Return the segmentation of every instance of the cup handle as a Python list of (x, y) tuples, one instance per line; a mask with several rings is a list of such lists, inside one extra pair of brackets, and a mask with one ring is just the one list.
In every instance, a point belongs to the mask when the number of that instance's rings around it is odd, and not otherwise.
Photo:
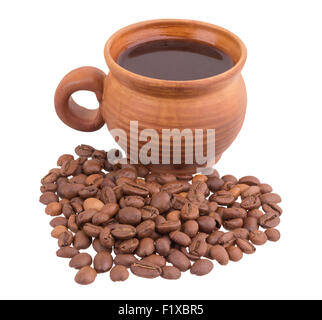
[(79, 105), (73, 100), (72, 95), (75, 92), (81, 90), (86, 90), (94, 92), (100, 105), (102, 101), (103, 97), (104, 80), (106, 76), (104, 72), (94, 67), (83, 67), (74, 70), (67, 74), (61, 81), (56, 89), (54, 101), (57, 114), (62, 121), (69, 126), (74, 129), (87, 132), (95, 131), (99, 129), (105, 124), (99, 109), (91, 110), (85, 108)]

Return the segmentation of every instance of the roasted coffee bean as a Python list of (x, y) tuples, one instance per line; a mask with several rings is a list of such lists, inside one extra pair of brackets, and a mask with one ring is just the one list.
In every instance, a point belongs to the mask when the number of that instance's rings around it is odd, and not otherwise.
[(74, 211), (74, 212), (79, 213), (83, 211), (84, 210), (83, 205), (83, 200), (81, 198), (77, 197), (72, 199), (71, 198), (70, 203), (71, 205)]
[(76, 215), (74, 214), (70, 216), (68, 220), (68, 227), (71, 231), (75, 233), (79, 230), (78, 225), (76, 221)]
[(166, 221), (162, 223), (157, 223), (156, 226), (156, 230), (160, 233), (162, 234), (169, 233), (176, 230), (180, 229), (181, 225), (181, 222), (179, 221)]
[(75, 174), (78, 168), (79, 162), (78, 160), (66, 160), (62, 165), (60, 170), (60, 174), (65, 177), (67, 177)]
[(61, 234), (68, 231), (68, 230), (65, 226), (59, 225), (61, 226), (57, 226), (52, 230), (51, 235), (54, 238), (58, 239)]
[(82, 212), (77, 215), (76, 221), (79, 226), (84, 225), (86, 223), (91, 222), (94, 215), (97, 214), (98, 211), (95, 209), (88, 209)]
[(111, 233), (111, 228), (108, 226), (101, 231), (99, 238), (101, 245), (107, 248), (111, 248), (113, 247), (115, 242), (114, 238)]
[(155, 245), (156, 251), (159, 255), (164, 256), (168, 256), (168, 255), (170, 252), (170, 248), (171, 242), (169, 237), (167, 236), (163, 236), (155, 241)]
[(56, 182), (59, 176), (58, 174), (53, 172), (49, 172), (48, 174), (41, 179), (41, 183), (44, 185), (49, 184)]
[(249, 241), (244, 239), (238, 238), (236, 241), (237, 246), (241, 249), (243, 253), (250, 254), (254, 253), (256, 250), (256, 249)]
[(126, 254), (132, 253), (135, 252), (135, 251), (139, 245), (139, 240), (135, 238), (133, 238), (131, 239), (122, 241), (120, 245), (119, 244), (119, 249), (121, 253)]
[(90, 266), (92, 263), (92, 257), (87, 253), (80, 253), (76, 255), (70, 260), (69, 265), (71, 268), (80, 269), (84, 267), (85, 266)]
[(103, 229), (102, 227), (89, 223), (86, 223), (83, 227), (83, 231), (85, 232), (87, 236), (92, 237), (98, 237)]
[(132, 254), (118, 254), (115, 256), (114, 263), (116, 265), (122, 265), (126, 267), (127, 268), (129, 268), (133, 263), (138, 262), (138, 259)]
[(189, 236), (190, 238), (195, 237), (199, 230), (199, 224), (194, 220), (189, 220), (185, 222), (183, 226), (183, 232)]
[(84, 206), (84, 210), (94, 209), (98, 211), (102, 210), (103, 206), (104, 208), (104, 203), (98, 199), (94, 198), (88, 198), (84, 201), (83, 208)]
[(130, 268), (133, 274), (134, 274), (137, 276), (145, 278), (155, 278), (159, 276), (160, 276), (162, 271), (160, 267), (152, 263), (145, 261), (140, 261), (133, 263)]
[(196, 261), (196, 260), (200, 259), (200, 256), (191, 254), (192, 253), (189, 253), (186, 247), (180, 247), (180, 251), (190, 260), (192, 261)]
[(136, 250), (136, 255), (140, 256), (138, 257), (143, 257), (148, 256), (154, 253), (155, 249), (154, 243), (153, 239), (149, 238), (144, 238), (140, 240), (138, 248)]
[(131, 225), (121, 224), (117, 226), (111, 231), (111, 232), (114, 237), (118, 239), (125, 240), (133, 238), (136, 234), (136, 228)]
[(107, 248), (102, 245), (98, 237), (96, 240), (95, 238), (93, 242), (92, 243), (93, 249), (98, 253), (102, 251), (107, 251), (111, 252), (111, 248)]
[(241, 184), (245, 184), (251, 186), (257, 185), (260, 184), (259, 178), (258, 180), (256, 177), (252, 176), (246, 176), (239, 179), (238, 183)]
[(118, 215), (118, 219), (120, 223), (125, 224), (136, 225), (140, 223), (141, 219), (141, 212), (139, 209), (132, 207), (126, 207), (124, 208), (119, 210)]
[(58, 202), (59, 200), (57, 195), (53, 192), (44, 192), (40, 197), (39, 201), (43, 204), (46, 205), (47, 205), (53, 202)]
[(191, 240), (189, 236), (186, 234), (180, 231), (172, 231), (169, 235), (170, 239), (174, 242), (182, 246), (186, 247), (190, 245), (191, 244)]
[(155, 222), (152, 220), (146, 220), (144, 221), (138, 225), (137, 224), (136, 231), (138, 239), (151, 236), (155, 229)]
[(57, 216), (61, 214), (62, 212), (62, 204), (58, 202), (52, 202), (48, 204), (45, 210), (46, 214), (50, 215), (51, 216)]
[(217, 229), (220, 229), (222, 225), (223, 222), (222, 219), (221, 215), (217, 212), (210, 212), (209, 215), (211, 217), (214, 219), (216, 226)]
[(62, 212), (64, 216), (65, 216), (67, 220), (68, 219), (74, 214), (74, 210), (70, 203), (68, 202), (69, 203), (64, 203), (62, 207)]
[(181, 271), (187, 271), (191, 266), (190, 260), (180, 251), (175, 249), (174, 250), (173, 249), (169, 255), (168, 254), (167, 261), (169, 262), (179, 269)]
[(263, 216), (263, 212), (261, 210), (257, 209), (252, 209), (254, 210), (250, 210), (247, 215), (249, 217), (253, 217), (257, 219), (258, 220)]
[(163, 257), (159, 255), (155, 254), (150, 254), (152, 255), (146, 256), (140, 261), (147, 261), (152, 263), (161, 267), (164, 267), (166, 264), (166, 259)]
[(88, 266), (85, 266), (79, 270), (75, 277), (75, 282), (82, 285), (87, 285), (92, 283), (95, 281), (97, 274), (97, 272), (92, 268)]
[(86, 249), (90, 247), (91, 243), (92, 242), (90, 237), (88, 237), (84, 231), (80, 230), (78, 231), (77, 231), (74, 237), (74, 247), (79, 250), (82, 249)]
[(127, 268), (121, 265), (115, 265), (110, 272), (110, 279), (114, 282), (120, 281), (124, 281), (128, 279), (129, 275)]
[(261, 202), (259, 198), (259, 197), (250, 196), (248, 197), (243, 199), (241, 203), (241, 207), (247, 210), (257, 209), (261, 206)]
[(227, 219), (234, 219), (239, 218), (243, 219), (246, 218), (247, 214), (247, 212), (245, 209), (241, 208), (225, 208), (223, 211), (223, 213), (222, 218), (226, 220)]
[(222, 190), (215, 192), (209, 199), (210, 201), (214, 201), (219, 204), (222, 205), (230, 205), (235, 201), (235, 197), (234, 196), (231, 192), (223, 190)]
[(219, 240), (224, 234), (224, 232), (217, 230), (213, 232), (207, 237), (206, 241), (210, 244), (213, 245), (217, 244)]
[(280, 222), (280, 220), (279, 213), (275, 211), (271, 211), (267, 213), (260, 218), (259, 221), (260, 226), (266, 229), (269, 228), (274, 228), (278, 226)]
[(143, 220), (147, 220), (149, 219), (154, 220), (159, 214), (159, 210), (156, 208), (152, 206), (146, 205), (148, 206), (144, 206), (141, 210), (141, 216)]
[(216, 229), (216, 223), (214, 219), (212, 217), (208, 216), (202, 216), (197, 218), (197, 222), (199, 226), (199, 230), (202, 232), (208, 233), (208, 234), (212, 232)]
[(281, 202), (282, 201), (280, 196), (278, 194), (274, 193), (265, 193), (260, 196), (260, 200), (262, 205), (265, 204), (276, 204)]
[(98, 188), (95, 186), (88, 186), (84, 188), (79, 191), (78, 194), (81, 198), (85, 199), (88, 198), (95, 197), (95, 196), (97, 193), (98, 192)]
[(158, 193), (161, 191), (161, 185), (156, 182), (147, 182), (146, 180), (145, 186), (151, 195)]
[(189, 247), (189, 253), (193, 255), (201, 257), (202, 256), (204, 256), (207, 250), (207, 244), (205, 240), (205, 239), (200, 238), (198, 235), (193, 238)]
[(112, 268), (113, 263), (113, 259), (111, 255), (108, 251), (102, 251), (98, 253), (97, 253), (95, 257), (94, 258), (94, 269), (95, 269), (97, 273), (104, 273), (108, 271)]
[(93, 159), (85, 161), (82, 167), (83, 171), (86, 175), (90, 175), (92, 174), (99, 173), (102, 168), (102, 166), (101, 162), (97, 159)]
[(256, 197), (260, 195), (261, 194), (260, 189), (258, 186), (250, 186), (248, 189), (241, 193), (241, 195), (242, 199), (252, 196)]
[(55, 192), (57, 189), (57, 184), (55, 183), (48, 183), (46, 184), (41, 186), (40, 190), (42, 193), (49, 192)]
[(183, 183), (180, 181), (174, 181), (167, 183), (163, 185), (162, 184), (161, 191), (162, 191), (166, 192), (170, 194), (179, 193), (184, 191), (185, 189)]
[(265, 213), (268, 213), (273, 211), (274, 212), (278, 212), (279, 215), (281, 215), (283, 211), (282, 210), (278, 205), (274, 203), (269, 203), (271, 204), (263, 204), (262, 207)]
[(219, 245), (215, 245), (211, 247), (209, 254), (211, 258), (216, 260), (219, 264), (223, 265), (227, 265), (229, 261), (229, 256), (226, 250), (223, 246)]
[(193, 274), (194, 274), (198, 276), (202, 276), (208, 274), (213, 268), (213, 263), (210, 261), (206, 259), (200, 259), (196, 261), (195, 261), (191, 267), (190, 271), (192, 275)]
[(170, 212), (166, 215), (166, 220), (171, 221), (178, 221), (180, 220), (180, 216), (181, 212), (179, 210), (175, 210)]
[(215, 192), (221, 189), (224, 184), (224, 181), (218, 177), (209, 177), (206, 183), (209, 189), (213, 192)]
[(162, 272), (161, 277), (165, 279), (174, 280), (176, 280), (180, 278), (181, 276), (181, 271), (177, 268), (173, 266), (166, 266), (162, 267)]
[(258, 225), (258, 219), (253, 217), (248, 217), (244, 219), (244, 221), (243, 228), (247, 229), (250, 232), (258, 230), (259, 226)]
[(162, 185), (175, 181), (176, 181), (176, 176), (172, 174), (168, 173), (162, 173), (156, 176), (156, 182), (160, 183)]
[(104, 186), (102, 190), (101, 191), (100, 199), (102, 200), (104, 204), (113, 203), (117, 203), (117, 198), (115, 193), (112, 187), (110, 186)]
[(227, 248), (226, 249), (229, 256), (229, 259), (234, 262), (237, 262), (241, 260), (243, 256), (243, 252), (242, 251), (239, 247), (231, 246)]
[(56, 253), (57, 256), (63, 258), (72, 258), (78, 254), (79, 254), (79, 252), (76, 248), (72, 247), (61, 247)]
[(262, 231), (258, 230), (251, 232), (250, 233), (249, 237), (251, 242), (256, 245), (262, 245), (266, 243), (267, 242), (267, 238), (266, 234)]
[(236, 219), (225, 220), (223, 224), (224, 228), (227, 230), (233, 230), (237, 228), (241, 228), (243, 226), (244, 220), (240, 218), (234, 218)]
[(181, 218), (184, 220), (194, 220), (198, 218), (199, 214), (199, 208), (195, 204), (188, 202), (187, 201), (183, 207), (182, 206), (181, 213)]
[(66, 232), (61, 233), (58, 238), (58, 245), (59, 247), (63, 247), (70, 246), (73, 242), (74, 237), (72, 233), (68, 231), (64, 231)]
[(86, 187), (82, 184), (70, 183), (66, 183), (59, 186), (58, 187), (58, 193), (62, 198), (71, 199), (78, 196), (80, 191), (84, 189)]
[(241, 189), (235, 185), (231, 188), (230, 188), (229, 192), (233, 194), (234, 198), (237, 199), (241, 194)]
[(169, 210), (170, 208), (170, 200), (171, 200), (170, 196), (167, 192), (161, 191), (161, 192), (153, 194), (152, 196), (151, 205), (159, 210), (159, 213), (163, 213)]
[(75, 152), (78, 156), (83, 157), (91, 157), (95, 149), (92, 147), (88, 145), (83, 144), (81, 145), (80, 145), (75, 148)]
[(228, 245), (230, 245), (234, 243), (236, 238), (235, 237), (234, 233), (230, 231), (231, 232), (227, 232), (222, 235), (218, 240), (218, 244), (223, 245), (225, 248)]
[(265, 232), (266, 235), (268, 240), (271, 241), (275, 242), (279, 240), (280, 238), (280, 233), (277, 229), (271, 228), (269, 230), (268, 228)]
[(124, 196), (126, 197), (122, 197), (119, 202), (121, 207), (123, 208), (126, 207), (134, 207), (140, 209), (145, 206), (145, 200), (143, 197), (139, 196)]
[(53, 218), (50, 222), (50, 226), (52, 226), (54, 228), (58, 226), (63, 226), (67, 227), (68, 221), (66, 218), (62, 217), (57, 217)]
[(140, 196), (144, 197), (149, 195), (149, 191), (148, 190), (145, 186), (137, 184), (134, 182), (128, 182), (122, 185), (123, 193), (125, 195), (133, 195)]
[(263, 194), (267, 193), (271, 193), (273, 190), (273, 189), (269, 184), (261, 183), (263, 184), (259, 184), (258, 187), (260, 188), (260, 192)]
[(243, 239), (248, 240), (249, 238), (249, 231), (247, 229), (243, 228), (237, 228), (233, 230), (232, 231), (236, 239), (240, 238)]

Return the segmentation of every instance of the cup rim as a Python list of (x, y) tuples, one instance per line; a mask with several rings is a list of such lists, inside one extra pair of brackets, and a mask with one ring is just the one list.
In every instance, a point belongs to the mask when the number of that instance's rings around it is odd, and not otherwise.
[[(135, 23), (122, 28), (113, 34), (107, 41), (104, 48), (104, 56), (111, 73), (122, 79), (126, 79), (126, 82), (136, 82), (141, 86), (156, 87), (179, 88), (189, 89), (190, 88), (201, 88), (211, 84), (213, 84), (227, 80), (240, 72), (244, 65), (247, 57), (247, 51), (246, 47), (240, 38), (232, 32), (219, 26), (209, 23), (195, 20), (185, 19), (155, 19), (153, 20), (148, 20)], [(234, 65), (234, 66), (222, 73), (210, 77), (192, 80), (166, 80), (149, 77), (134, 73), (124, 68), (118, 64), (110, 54), (110, 50), (112, 45), (118, 38), (124, 34), (144, 26), (149, 26), (157, 24), (163, 25), (174, 24), (174, 23), (183, 24), (194, 24), (201, 27), (206, 27), (225, 34), (239, 46), (240, 52), (240, 56), (238, 60)]]

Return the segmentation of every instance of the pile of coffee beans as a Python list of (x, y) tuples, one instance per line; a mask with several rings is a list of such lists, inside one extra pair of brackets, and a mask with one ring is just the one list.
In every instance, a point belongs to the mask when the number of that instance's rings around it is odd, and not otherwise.
[[(57, 256), (70, 259), (69, 266), (78, 270), (74, 281), (83, 285), (93, 283), (98, 273), (110, 272), (111, 281), (125, 281), (129, 276), (128, 268), (136, 276), (147, 278), (155, 278), (160, 276), (166, 279), (178, 279), (184, 271), (190, 270), (191, 273), (199, 276), (207, 274), (213, 269), (213, 259), (221, 265), (226, 265), (231, 261), (238, 261), (246, 254), (253, 254), (257, 247), (269, 241), (278, 241), (281, 235), (276, 228), (280, 222), (282, 211), (278, 204), (281, 200), (280, 196), (273, 192), (271, 185), (260, 182), (255, 176), (246, 176), (239, 179), (231, 175), (220, 176), (216, 170), (210, 175), (206, 176), (201, 174), (176, 176), (169, 173), (155, 174), (142, 165), (122, 165), (109, 162), (106, 152), (87, 145), (81, 145), (75, 148), (76, 158), (70, 154), (61, 155), (56, 163), (59, 168), (51, 169), (42, 180), (40, 202), (46, 205), (45, 213), (53, 217), (50, 224), (53, 228), (51, 234), (58, 242)], [(91, 245), (96, 252), (95, 258), (85, 252)]]

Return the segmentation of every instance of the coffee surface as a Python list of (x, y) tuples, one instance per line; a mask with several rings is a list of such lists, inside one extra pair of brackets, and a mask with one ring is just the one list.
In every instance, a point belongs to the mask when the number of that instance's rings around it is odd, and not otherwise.
[(226, 71), (234, 65), (233, 60), (225, 53), (221, 50), (213, 46), (200, 42), (184, 40), (156, 40), (137, 45), (129, 48), (120, 55), (117, 61), (120, 66), (134, 73), (148, 77), (166, 80), (173, 80), (177, 81), (194, 80), (205, 78), (217, 75)]

